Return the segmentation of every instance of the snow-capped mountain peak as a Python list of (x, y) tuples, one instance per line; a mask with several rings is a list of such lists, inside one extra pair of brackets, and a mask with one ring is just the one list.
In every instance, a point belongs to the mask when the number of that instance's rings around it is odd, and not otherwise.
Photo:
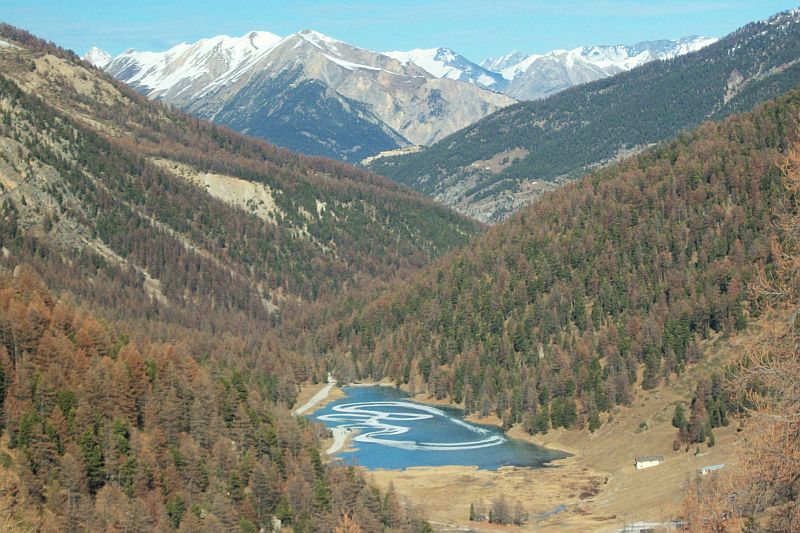
[(328, 48), (332, 46), (335, 47), (340, 44), (348, 44), (314, 30), (307, 29), (301, 31), (296, 34), (305, 40), (320, 48)]
[(95, 46), (90, 48), (88, 52), (84, 55), (82, 59), (88, 62), (98, 68), (102, 68), (112, 60), (112, 56), (103, 50)]
[(195, 43), (182, 43), (162, 52), (140, 52), (130, 49), (105, 64), (103, 68), (114, 76), (124, 80), (131, 85), (154, 97), (160, 97), (169, 92), (182, 92), (201, 85), (206, 91), (221, 83), (229, 83), (243, 73), (281, 42), (282, 38), (267, 31), (251, 31), (240, 37), (221, 35), (200, 40)]
[(568, 50), (553, 50), (544, 54), (524, 57), (515, 63), (510, 60), (521, 57), (517, 51), (500, 58), (484, 60), (483, 64), (501, 67), (499, 71), (509, 83), (505, 93), (519, 99), (536, 99), (545, 97), (575, 85), (592, 81), (617, 74), (635, 68), (651, 61), (669, 59), (698, 50), (716, 41), (717, 39), (699, 36), (692, 36), (681, 39), (646, 41), (630, 45), (607, 45), (583, 46)]
[(392, 51), (384, 52), (385, 55), (399, 61), (403, 64), (414, 63), (435, 77), (452, 79), (470, 83), (495, 90), (501, 90), (505, 85), (505, 81), (500, 75), (472, 62), (465, 57), (445, 47), (426, 49), (415, 49), (407, 51)]
[(494, 72), (500, 72), (509, 67), (518, 64), (525, 59), (529, 57), (529, 55), (514, 49), (513, 51), (505, 55), (496, 58), (490, 57), (485, 59), (479, 63), (480, 66)]
[[(509, 97), (473, 84), (438, 78), (413, 62), (404, 63), (388, 56), (338, 40), (313, 30), (303, 30), (282, 38), (266, 32), (250, 32), (240, 37), (218, 36), (178, 45), (162, 52), (128, 51), (113, 59), (105, 68), (108, 73), (130, 85), (146, 95), (247, 133), (279, 142), (286, 146), (318, 155), (330, 155), (356, 161), (382, 150), (413, 144), (429, 144), (515, 101)], [(458, 79), (461, 74), (475, 68), (485, 84), (495, 81), (489, 73), (449, 50), (436, 50), (431, 58), (459, 70), (446, 77)], [(343, 134), (333, 139), (332, 134), (346, 124)]]

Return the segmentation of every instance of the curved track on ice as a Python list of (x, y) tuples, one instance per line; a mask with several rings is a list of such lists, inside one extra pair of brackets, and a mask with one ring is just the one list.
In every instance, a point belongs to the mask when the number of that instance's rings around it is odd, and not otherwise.
[[(342, 404), (333, 407), (334, 413), (319, 416), (317, 419), (338, 424), (337, 429), (346, 430), (359, 429), (360, 433), (354, 437), (355, 441), (382, 445), (409, 450), (450, 451), (467, 450), (497, 446), (507, 441), (504, 437), (492, 434), (486, 429), (474, 426), (451, 416), (439, 409), (429, 406), (401, 401), (385, 401), (381, 402), (366, 402)], [(442, 417), (453, 423), (457, 424), (476, 434), (476, 440), (457, 442), (419, 442), (411, 440), (398, 440), (390, 438), (407, 433), (413, 428), (395, 423), (412, 422), (433, 418), (437, 416)], [(397, 408), (399, 411), (383, 411), (375, 408)]]

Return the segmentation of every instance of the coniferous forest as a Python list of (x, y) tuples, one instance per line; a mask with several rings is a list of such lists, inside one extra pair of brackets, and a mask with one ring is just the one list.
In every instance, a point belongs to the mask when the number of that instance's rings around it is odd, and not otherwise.
[[(359, 524), (363, 531), (425, 531), (430, 526), (391, 491), (378, 490), (357, 468), (323, 464), (319, 445), (327, 430), (289, 413), (302, 383), (320, 379), (325, 365), (284, 346), (274, 333), (283, 309), (311, 299), (323, 301), (353, 285), (380, 283), (417, 268), (476, 233), (480, 226), (376, 176), (335, 162), (299, 156), (215, 127), (153, 103), (81, 62), (75, 55), (5, 25), (1, 35), (17, 48), (0, 48), (0, 420), (0, 529), (7, 531), (257, 531), (281, 524), (296, 531), (330, 531), (342, 524)], [(264, 185), (276, 204), (267, 216), (256, 206), (236, 206), (203, 191), (172, 169), (179, 167)]]
[[(745, 328), (756, 309), (750, 305), (747, 291), (758, 266), (769, 269), (774, 260), (771, 244), (775, 215), (786, 196), (780, 169), (788, 147), (796, 143), (800, 124), (800, 93), (794, 91), (747, 114), (704, 126), (564, 187), (487, 232), (469, 247), (446, 256), (423, 272), (367, 301), (350, 296), (339, 306), (327, 311), (327, 326), (300, 321), (299, 327), (316, 336), (316, 350), (326, 351), (346, 378), (389, 378), (464, 405), (468, 412), (495, 413), (508, 425), (521, 422), (530, 433), (543, 433), (554, 427), (596, 429), (611, 407), (632, 402), (634, 388), (650, 389), (669, 382), (703, 356), (700, 343), (713, 336), (729, 336)], [(699, 429), (690, 438), (704, 440)]]
[(256, 346), (244, 347), (245, 339), (169, 329), (169, 343), (148, 337), (147, 333), (126, 328), (126, 333), (56, 298), (29, 267), (17, 266), (13, 275), (0, 275), (0, 371), (2, 430), (9, 451), (0, 451), (4, 529), (18, 522), (46, 531), (257, 531), (277, 520), (303, 531), (331, 530), (346, 514), (371, 531), (389, 528), (425, 530), (425, 523), (407, 514), (394, 493), (383, 493), (369, 484), (355, 467), (323, 467), (319, 452), (320, 427), (289, 415), (285, 406), (294, 402), (296, 360), (267, 340)]

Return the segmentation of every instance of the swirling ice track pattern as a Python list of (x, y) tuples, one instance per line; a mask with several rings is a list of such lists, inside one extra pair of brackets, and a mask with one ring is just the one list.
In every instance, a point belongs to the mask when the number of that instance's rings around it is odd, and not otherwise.
[[(447, 415), (444, 411), (428, 406), (399, 401), (388, 401), (386, 402), (363, 402), (338, 405), (333, 407), (334, 413), (319, 416), (318, 419), (327, 422), (340, 423), (337, 428), (348, 430), (359, 429), (363, 431), (354, 437), (354, 441), (378, 444), (408, 450), (450, 451), (478, 449), (500, 445), (507, 441), (504, 437), (492, 434), (486, 429), (477, 427)], [(397, 440), (385, 437), (397, 436), (409, 432), (411, 428), (401, 425), (392, 424), (391, 422), (412, 422), (431, 418), (440, 416), (485, 438), (471, 441), (443, 443), (417, 442), (412, 440)], [(403, 412), (386, 412), (374, 409), (379, 407), (394, 407), (407, 410)]]

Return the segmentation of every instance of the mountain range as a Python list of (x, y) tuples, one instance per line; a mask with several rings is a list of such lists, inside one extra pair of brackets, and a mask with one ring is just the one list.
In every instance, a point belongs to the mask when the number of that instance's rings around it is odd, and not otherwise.
[(195, 115), (309, 155), (322, 155), (349, 161), (357, 161), (379, 152), (409, 145), (429, 144), (515, 101), (510, 98), (474, 85), (446, 78), (441, 79), (412, 63), (407, 63), (341, 42), (313, 31), (303, 31), (284, 38), (265, 32), (252, 32), (238, 38), (221, 36), (175, 47), (161, 53), (127, 51), (104, 65), (105, 70), (149, 97), (178, 107)]
[(693, 36), (675, 40), (644, 41), (633, 45), (593, 46), (584, 46), (569, 50), (555, 50), (542, 55), (524, 55), (517, 52), (512, 52), (500, 58), (489, 58), (480, 63), (482, 67), (497, 70), (508, 83), (503, 89), (504, 93), (519, 100), (534, 100), (546, 97), (571, 87), (617, 74), (656, 60), (666, 60), (701, 49), (718, 40), (714, 38)]
[[(495, 222), (504, 218), (557, 184), (580, 175), (589, 169), (609, 163), (697, 126), (704, 121), (751, 109), (756, 104), (786, 91), (800, 82), (800, 10), (781, 13), (766, 21), (754, 22), (699, 50), (664, 61), (652, 61), (613, 76), (570, 88), (542, 100), (520, 103), (503, 109), (419, 152), (375, 159), (368, 168), (427, 194), (481, 221)], [(595, 53), (585, 49), (576, 55)]]
[(193, 44), (183, 43), (163, 52), (127, 51), (114, 58), (94, 47), (83, 58), (148, 96), (236, 130), (309, 155), (322, 155), (352, 162), (412, 145), (429, 145), (520, 99), (539, 98), (577, 84), (612, 75), (651, 60), (668, 58), (704, 46), (713, 40), (699, 37), (626, 46), (587, 47), (532, 56), (508, 56), (520, 59), (513, 65), (488, 60), (483, 62), (503, 69), (497, 73), (445, 47), (379, 53), (360, 48), (307, 29), (283, 38), (268, 32), (252, 31), (241, 37), (216, 36)]

